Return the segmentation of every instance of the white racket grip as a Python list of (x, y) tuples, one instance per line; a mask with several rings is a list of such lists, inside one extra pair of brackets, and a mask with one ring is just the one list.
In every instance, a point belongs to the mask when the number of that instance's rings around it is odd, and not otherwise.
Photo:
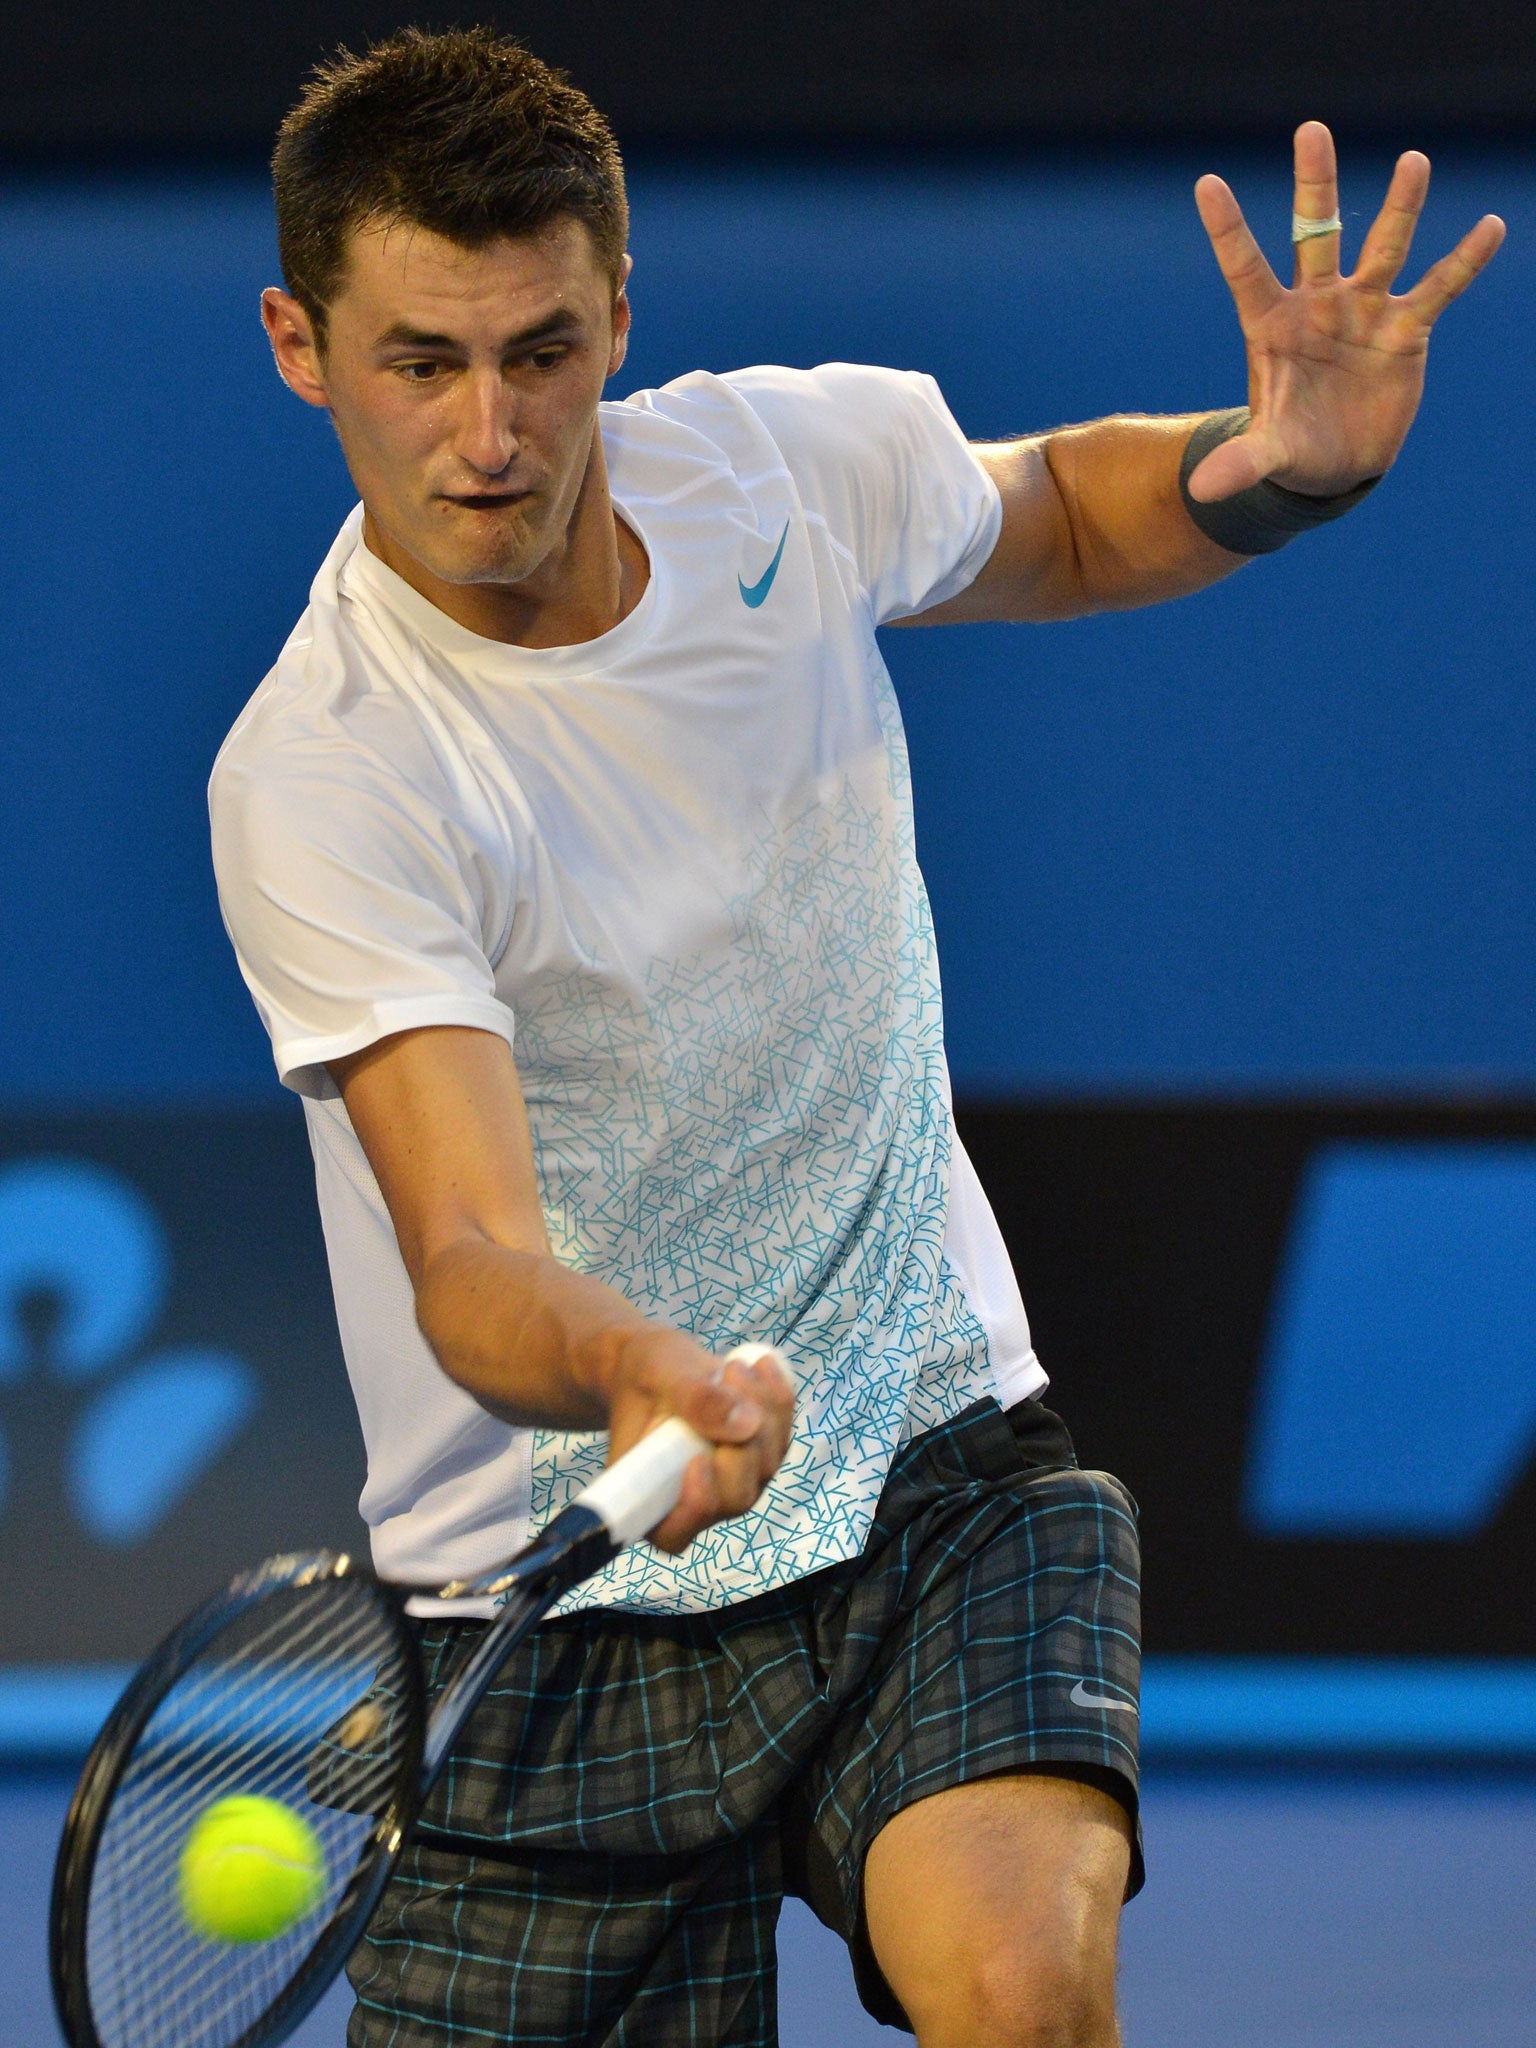
[[(578, 1495), (575, 1503), (597, 1513), (615, 1544), (621, 1547), (632, 1543), (663, 1520), (677, 1503), (685, 1470), (693, 1458), (711, 1445), (680, 1417), (671, 1417), (652, 1430)], [(747, 1343), (734, 1349), (726, 1361), (753, 1364), (772, 1351), (772, 1347)]]

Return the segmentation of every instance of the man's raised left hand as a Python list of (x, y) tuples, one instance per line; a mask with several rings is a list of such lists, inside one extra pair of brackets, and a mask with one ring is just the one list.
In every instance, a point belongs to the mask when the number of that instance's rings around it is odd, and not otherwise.
[[(1194, 470), (1187, 487), (1197, 501), (1221, 500), (1266, 478), (1295, 491), (1321, 497), (1343, 493), (1388, 469), (1407, 435), (1422, 394), (1429, 335), (1437, 318), (1489, 262), (1504, 238), (1504, 222), (1487, 214), (1403, 296), (1390, 290), (1405, 264), (1428, 187), (1431, 166), (1422, 152), (1408, 151), (1399, 158), (1382, 209), (1369, 230), (1352, 275), (1340, 274), (1338, 230), (1298, 240), (1293, 286), (1280, 285), (1225, 181), (1208, 173), (1195, 185), (1196, 204), (1237, 307), (1248, 355), (1250, 424), (1244, 433), (1217, 446)], [(1295, 137), (1295, 212), (1299, 221), (1329, 221), (1337, 215), (1337, 171), (1333, 138), (1323, 123), (1308, 121)]]

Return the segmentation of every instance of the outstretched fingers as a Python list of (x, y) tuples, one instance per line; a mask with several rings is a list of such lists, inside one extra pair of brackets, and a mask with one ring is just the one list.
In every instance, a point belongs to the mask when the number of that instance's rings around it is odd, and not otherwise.
[(1389, 289), (1407, 260), (1429, 186), (1430, 166), (1428, 158), (1420, 151), (1408, 151), (1398, 158), (1383, 205), (1365, 238), (1353, 276), (1355, 282), (1382, 290)]
[(1195, 187), (1196, 206), (1242, 322), (1260, 319), (1285, 293), (1247, 224), (1235, 197), (1222, 178), (1208, 173), (1198, 180)]
[(1493, 214), (1484, 216), (1447, 255), (1434, 264), (1399, 303), (1429, 328), (1441, 312), (1470, 285), (1496, 253), (1506, 234), (1505, 222)]
[[(1337, 155), (1331, 133), (1321, 121), (1308, 120), (1297, 129), (1294, 141), (1294, 213), (1299, 222), (1331, 223), (1338, 215)], [(1338, 275), (1340, 235), (1336, 228), (1322, 234), (1305, 235), (1295, 242), (1295, 281)]]

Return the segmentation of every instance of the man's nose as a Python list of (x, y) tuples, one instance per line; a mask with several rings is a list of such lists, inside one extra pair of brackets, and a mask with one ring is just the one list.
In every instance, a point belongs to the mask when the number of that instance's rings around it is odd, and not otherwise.
[(455, 451), (465, 462), (487, 477), (496, 478), (509, 467), (518, 450), (515, 394), (496, 371), (486, 371), (467, 378), (462, 388), (464, 401), (455, 439)]

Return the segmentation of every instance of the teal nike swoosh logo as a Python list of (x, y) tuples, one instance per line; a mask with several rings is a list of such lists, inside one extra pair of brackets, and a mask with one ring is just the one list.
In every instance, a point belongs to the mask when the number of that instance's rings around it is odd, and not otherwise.
[(763, 604), (772, 586), (779, 568), (788, 534), (789, 522), (787, 522), (771, 562), (762, 577), (749, 587), (738, 575), (738, 584), (743, 601), (750, 608), (758, 608)]

